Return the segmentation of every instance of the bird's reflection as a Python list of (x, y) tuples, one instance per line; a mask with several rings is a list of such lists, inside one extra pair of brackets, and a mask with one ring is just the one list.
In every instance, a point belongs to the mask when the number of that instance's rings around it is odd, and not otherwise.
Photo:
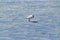
[(29, 21), (33, 23), (38, 23), (38, 21)]

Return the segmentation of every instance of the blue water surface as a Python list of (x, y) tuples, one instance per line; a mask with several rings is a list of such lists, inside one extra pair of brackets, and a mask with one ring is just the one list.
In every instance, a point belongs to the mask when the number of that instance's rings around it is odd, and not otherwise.
[[(32, 1), (28, 0), (23, 1), (19, 0), (0, 0), (0, 40), (60, 40), (60, 1), (58, 0), (50, 0), (52, 1), (46, 0), (39, 0), (41, 1), (37, 0), (38, 1), (34, 0), (36, 1), (32, 0), (34, 1), (30, 0)], [(36, 17), (30, 21), (32, 22), (27, 22), (26, 18), (29, 14), (30, 16), (32, 14)]]

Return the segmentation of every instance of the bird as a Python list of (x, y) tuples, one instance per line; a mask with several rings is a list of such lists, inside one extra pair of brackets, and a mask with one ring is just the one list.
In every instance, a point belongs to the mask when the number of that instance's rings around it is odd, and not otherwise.
[(26, 16), (28, 17), (26, 18), (29, 23), (31, 20), (29, 20), (34, 18), (34, 15), (28, 15), (30, 16)]

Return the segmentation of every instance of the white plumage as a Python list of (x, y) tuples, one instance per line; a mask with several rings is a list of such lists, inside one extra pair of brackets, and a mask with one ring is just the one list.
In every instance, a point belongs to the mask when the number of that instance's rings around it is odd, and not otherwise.
[(28, 17), (27, 15), (27, 19), (30, 23), (30, 19), (34, 18), (34, 15), (29, 15)]
[(26, 18), (29, 19), (34, 18), (34, 15), (30, 15)]

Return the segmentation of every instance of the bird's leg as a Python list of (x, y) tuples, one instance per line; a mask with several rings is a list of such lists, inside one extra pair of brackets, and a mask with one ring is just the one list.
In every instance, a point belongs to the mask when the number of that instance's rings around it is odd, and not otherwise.
[(26, 20), (28, 20), (28, 22), (30, 22), (30, 18)]

